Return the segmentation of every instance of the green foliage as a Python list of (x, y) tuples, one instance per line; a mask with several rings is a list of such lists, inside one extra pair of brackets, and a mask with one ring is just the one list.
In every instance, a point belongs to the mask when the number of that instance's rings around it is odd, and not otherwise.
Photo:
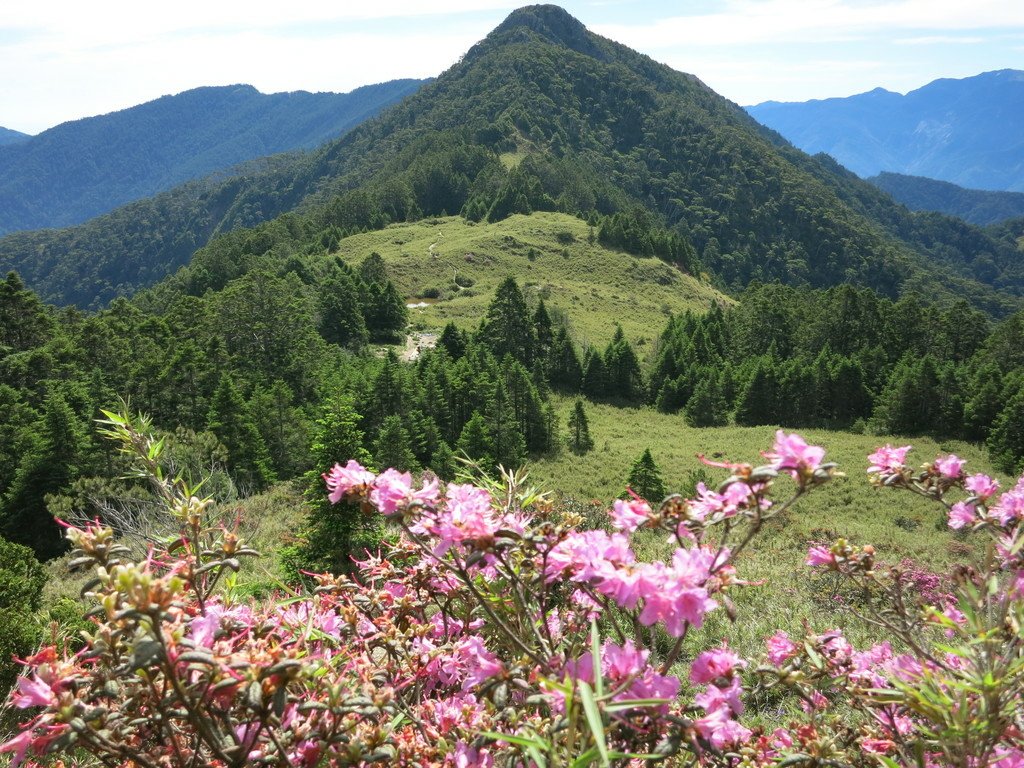
[(661, 503), (666, 495), (666, 488), (659, 469), (652, 456), (649, 448), (646, 448), (639, 458), (635, 461), (630, 470), (626, 483), (627, 487), (639, 496), (647, 501), (653, 506)]
[(0, 538), (0, 696), (5, 696), (19, 673), (20, 666), (15, 663), (15, 658), (24, 658), (35, 650), (40, 634), (40, 628), (33, 615), (40, 607), (42, 593), (46, 580), (46, 573), (30, 549)]
[(573, 411), (568, 420), (568, 445), (572, 452), (579, 455), (585, 454), (593, 449), (594, 443), (589, 431), (589, 427), (582, 400), (577, 398), (574, 407)]
[(305, 546), (299, 556), (307, 567), (322, 568), (336, 572), (347, 570), (351, 565), (349, 557), (361, 544), (372, 542), (375, 532), (369, 519), (360, 512), (358, 505), (347, 502), (330, 504), (322, 475), (330, 470), (335, 463), (345, 464), (349, 460), (354, 460), (365, 466), (371, 464), (370, 456), (363, 447), (364, 436), (358, 425), (360, 417), (346, 397), (336, 395), (327, 401), (314, 424), (310, 449), (312, 468), (304, 477), (305, 503), (308, 511), (307, 536)]
[(249, 404), (245, 401), (229, 374), (224, 374), (214, 394), (207, 420), (207, 427), (228, 450), (228, 467), (237, 484), (243, 488), (253, 490), (263, 489), (275, 479), (270, 456), (263, 438), (258, 429)]

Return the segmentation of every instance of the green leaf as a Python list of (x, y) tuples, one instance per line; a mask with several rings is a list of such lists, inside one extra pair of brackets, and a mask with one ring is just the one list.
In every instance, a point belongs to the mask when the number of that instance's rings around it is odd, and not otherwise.
[(520, 735), (506, 734), (489, 731), (484, 731), (480, 735), (486, 738), (505, 741), (515, 745), (528, 748), (541, 749), (548, 751), (551, 747), (547, 742), (538, 736), (532, 738), (528, 738)]
[(610, 764), (609, 755), (605, 737), (604, 724), (591, 686), (584, 681), (579, 681), (580, 696), (585, 715), (601, 758), (602, 765), (607, 768)]
[(593, 676), (596, 694), (599, 699), (604, 697), (603, 679), (601, 667), (601, 649), (599, 632), (596, 619), (592, 619), (591, 624), (590, 642), (592, 658)]

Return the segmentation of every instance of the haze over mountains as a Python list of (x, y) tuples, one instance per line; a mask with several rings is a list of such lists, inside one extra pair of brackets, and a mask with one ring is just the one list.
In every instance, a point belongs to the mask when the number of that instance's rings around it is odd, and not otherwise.
[(176, 185), (260, 157), (288, 151), (312, 148), (335, 137), (419, 88), (423, 81), (403, 80), (363, 87), (346, 94), (301, 92), (264, 94), (247, 85), (198, 88), (109, 114), (64, 123), (32, 137), (0, 130), (0, 234), (20, 230), (74, 225), (126, 203), (167, 190)]
[(985, 226), (1024, 216), (1024, 193), (967, 189), (947, 182), (927, 178), (887, 172), (883, 172), (866, 180), (891, 195), (896, 201), (915, 211), (933, 211), (957, 217), (976, 225)]
[[(496, 221), (512, 213), (553, 210), (589, 217), (621, 214), (622, 241), (655, 227), (687, 244), (689, 255), (676, 254), (687, 269), (707, 272), (723, 288), (739, 290), (754, 279), (820, 287), (850, 282), (894, 295), (910, 284), (928, 294), (963, 295), (999, 315), (1017, 306), (1024, 279), (1018, 276), (1014, 249), (953, 219), (918, 220), (876, 189), (827, 160), (799, 152), (696, 79), (586, 30), (578, 21), (556, 6), (533, 6), (517, 11), (434, 82), (372, 120), (307, 156), (275, 158), (234, 179), (197, 183), (135, 203), (68, 231), (19, 233), (0, 240), (0, 269), (14, 268), (48, 300), (94, 307), (156, 281), (181, 265), (215, 233), (253, 226), (291, 210), (301, 213), (226, 242), (232, 257), (320, 247), (354, 231), (444, 213)], [(985, 284), (978, 282), (973, 259), (986, 258)]]
[(825, 152), (863, 178), (886, 171), (947, 181), (970, 189), (1024, 192), (1024, 135), (1019, 128), (1024, 122), (1024, 71), (1005, 69), (962, 79), (939, 79), (903, 96), (880, 88), (854, 96), (796, 103), (767, 102), (746, 108), (751, 115), (810, 154)]

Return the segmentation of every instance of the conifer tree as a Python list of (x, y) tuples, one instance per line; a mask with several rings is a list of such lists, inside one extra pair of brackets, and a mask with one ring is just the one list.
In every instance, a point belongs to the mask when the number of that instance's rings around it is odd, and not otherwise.
[(429, 464), (430, 469), (441, 479), (447, 482), (451, 482), (454, 478), (456, 473), (457, 465), (454, 452), (446, 441), (440, 440), (437, 445), (431, 458)]
[(228, 450), (228, 470), (244, 493), (263, 489), (275, 480), (272, 464), (268, 451), (248, 405), (235, 385), (230, 375), (225, 372), (213, 397), (207, 420), (207, 428), (216, 435)]
[(328, 342), (357, 351), (365, 347), (369, 337), (366, 324), (359, 300), (359, 292), (352, 278), (345, 272), (338, 270), (333, 275), (322, 282), (318, 293), (319, 329), (321, 336)]
[(371, 460), (363, 445), (364, 436), (358, 426), (360, 418), (349, 400), (337, 394), (327, 400), (314, 424), (310, 449), (312, 468), (305, 476), (305, 503), (308, 513), (308, 533), (303, 555), (309, 565), (338, 572), (351, 568), (350, 555), (360, 542), (372, 541), (374, 531), (372, 519), (362, 513), (357, 503), (342, 501), (336, 504), (330, 504), (322, 475), (330, 470), (336, 462), (345, 465), (350, 458), (365, 466), (371, 465)]
[(377, 466), (383, 469), (391, 467), (401, 471), (419, 470), (418, 462), (411, 448), (409, 435), (404, 426), (401, 417), (397, 415), (390, 415), (384, 419), (374, 446), (374, 458)]
[(750, 426), (778, 423), (780, 398), (778, 377), (772, 364), (768, 358), (759, 362), (752, 377), (740, 393), (737, 399), (735, 419), (737, 425)]
[(541, 359), (547, 361), (554, 339), (553, 326), (550, 316), (546, 308), (544, 300), (541, 298), (533, 315), (533, 325), (535, 336), (537, 341), (536, 350), (536, 356)]
[(689, 400), (684, 409), (684, 418), (689, 426), (698, 428), (722, 426), (727, 423), (726, 404), (721, 394), (719, 377), (714, 369), (704, 369), (704, 375), (700, 377)]
[(489, 306), (479, 332), (479, 338), (490, 350), (496, 359), (501, 360), (507, 353), (529, 368), (532, 364), (536, 345), (536, 337), (532, 320), (524, 298), (514, 278), (509, 276), (499, 285)]
[(564, 325), (558, 331), (553, 340), (546, 367), (549, 384), (553, 387), (564, 392), (574, 393), (580, 391), (583, 372), (579, 357)]
[(568, 442), (570, 450), (578, 455), (582, 455), (593, 449), (594, 443), (589, 431), (589, 426), (582, 399), (576, 398), (573, 411), (568, 420), (569, 437)]
[(45, 401), (43, 414), (34, 431), (25, 436), (22, 456), (12, 482), (0, 502), (0, 535), (13, 542), (31, 548), (39, 560), (47, 560), (60, 554), (67, 548), (61, 530), (47, 508), (44, 496), (63, 490), (79, 476), (84, 466), (87, 442), (80, 425), (71, 408), (59, 393), (53, 392)]
[(659, 505), (663, 500), (666, 494), (664, 483), (659, 470), (648, 447), (632, 466), (627, 481), (627, 486), (636, 494), (647, 501), (653, 506)]
[(1024, 468), (1024, 386), (1012, 396), (994, 421), (987, 443), (994, 463), (999, 469), (1007, 473), (1016, 474)]
[(610, 388), (608, 371), (603, 357), (596, 349), (590, 348), (587, 352), (584, 360), (582, 373), (581, 388), (582, 393), (593, 399), (602, 399), (608, 396)]
[(458, 441), (457, 450), (476, 462), (487, 471), (495, 466), (494, 449), (487, 422), (482, 414), (475, 410), (463, 428)]

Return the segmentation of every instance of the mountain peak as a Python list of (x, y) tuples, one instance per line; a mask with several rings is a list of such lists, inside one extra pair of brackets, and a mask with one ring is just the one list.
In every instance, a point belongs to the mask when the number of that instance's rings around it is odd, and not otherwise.
[(487, 40), (494, 42), (515, 42), (527, 35), (537, 35), (554, 44), (564, 46), (585, 54), (604, 59), (607, 54), (598, 43), (598, 38), (589, 32), (581, 22), (559, 6), (550, 4), (524, 6), (514, 11), (488, 36)]

